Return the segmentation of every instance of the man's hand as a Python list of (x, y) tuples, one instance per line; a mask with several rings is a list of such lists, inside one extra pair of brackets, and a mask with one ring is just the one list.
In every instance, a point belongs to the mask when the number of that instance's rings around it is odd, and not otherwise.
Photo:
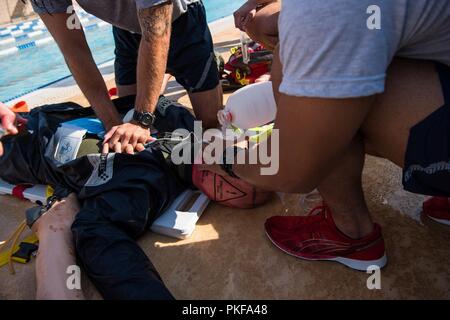
[(135, 151), (139, 152), (145, 150), (144, 144), (153, 140), (150, 134), (150, 130), (143, 128), (137, 124), (131, 123), (126, 123), (114, 127), (105, 135), (103, 149), (103, 153), (107, 153), (111, 150), (117, 153), (125, 152), (129, 154), (134, 154)]
[(249, 0), (236, 11), (235, 10), (234, 15), (235, 27), (245, 32), (247, 24), (254, 19), (255, 15), (256, 15), (258, 3), (257, 2), (253, 0)]
[[(5, 135), (10, 134), (16, 134), (19, 132), (18, 131), (14, 124), (16, 119), (16, 117), (15, 113), (11, 111), (8, 107), (0, 102), (0, 119), (1, 123), (2, 131), (6, 131), (4, 133)], [(3, 147), (0, 141), (0, 156), (3, 155)]]

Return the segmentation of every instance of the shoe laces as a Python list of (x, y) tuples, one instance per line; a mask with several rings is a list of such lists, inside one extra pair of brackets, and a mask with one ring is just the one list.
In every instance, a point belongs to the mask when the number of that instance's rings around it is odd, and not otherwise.
[(327, 205), (323, 204), (321, 205), (315, 206), (315, 207), (311, 209), (307, 215), (308, 216), (317, 216), (323, 214), (326, 216), (330, 211), (330, 209)]
[[(322, 223), (327, 216), (327, 214), (330, 210), (329, 207), (324, 204), (316, 206), (312, 208), (306, 216), (303, 216), (308, 220), (308, 224), (309, 226), (312, 224)], [(305, 220), (299, 220), (296, 226), (298, 228), (302, 229), (305, 225)]]

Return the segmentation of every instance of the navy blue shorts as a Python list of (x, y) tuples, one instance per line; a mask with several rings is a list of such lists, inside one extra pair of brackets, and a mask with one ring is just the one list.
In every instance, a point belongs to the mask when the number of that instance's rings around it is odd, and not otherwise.
[(411, 129), (405, 159), (405, 165), (403, 173), (403, 183), (405, 190), (415, 193), (433, 196), (437, 196), (450, 197), (450, 67), (437, 64), (437, 68), (442, 86), (445, 101), (444, 105), (416, 125)]
[[(183, 87), (190, 92), (200, 92), (210, 90), (216, 87), (219, 83), (219, 76), (213, 48), (213, 42), (206, 18), (205, 8), (201, 2), (197, 2), (189, 5), (186, 13), (182, 15), (172, 23), (172, 29), (170, 46), (167, 67), (167, 72), (174, 76)], [(119, 85), (131, 85), (136, 84), (136, 73), (138, 53), (141, 35), (136, 34), (113, 26), (113, 32), (115, 43), (115, 71), (116, 83)]]

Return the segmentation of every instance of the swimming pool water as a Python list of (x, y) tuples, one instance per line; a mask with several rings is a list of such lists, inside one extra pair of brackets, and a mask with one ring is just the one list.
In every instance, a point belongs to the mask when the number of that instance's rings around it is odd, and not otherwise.
[[(55, 81), (71, 74), (70, 73), (56, 44), (53, 40), (52, 42), (41, 47), (36, 47), (23, 50), (13, 54), (0, 57), (0, 101), (7, 102), (13, 98)], [(95, 60), (97, 64), (110, 60), (114, 57), (114, 44), (112, 36), (111, 27), (110, 25), (85, 31), (87, 39)], [(214, 21), (229, 15), (246, 1), (244, 0), (203, 0), (207, 13), (208, 22)]]
[(214, 21), (219, 19), (230, 15), (244, 3), (247, 2), (244, 0), (203, 0), (203, 3), (206, 9), (207, 14), (208, 22)]

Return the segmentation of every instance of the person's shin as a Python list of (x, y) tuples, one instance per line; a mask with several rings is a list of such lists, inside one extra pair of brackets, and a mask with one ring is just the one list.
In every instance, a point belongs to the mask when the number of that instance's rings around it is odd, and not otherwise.
[(217, 117), (217, 112), (223, 108), (223, 94), (221, 85), (219, 85), (214, 88), (210, 90), (199, 92), (190, 92), (189, 97), (195, 113), (196, 118), (202, 121), (204, 129), (213, 128), (219, 127), (219, 123)]
[(137, 91), (137, 86), (136, 84), (128, 85), (118, 85), (117, 83), (117, 92), (119, 97), (123, 97), (127, 96), (136, 95)]
[(373, 224), (364, 197), (362, 186), (362, 172), (364, 164), (365, 152), (362, 139), (359, 135), (353, 141), (344, 155), (333, 171), (327, 178), (323, 180), (318, 189), (323, 198), (326, 205), (331, 209), (336, 226), (345, 234), (350, 237), (356, 239), (361, 238), (371, 233), (373, 229)]

